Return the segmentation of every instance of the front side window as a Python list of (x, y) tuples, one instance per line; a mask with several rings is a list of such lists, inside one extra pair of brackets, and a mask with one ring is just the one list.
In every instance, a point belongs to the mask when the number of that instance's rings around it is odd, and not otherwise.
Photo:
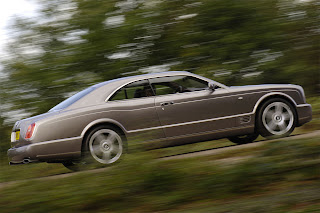
[(163, 77), (151, 79), (150, 80), (151, 85), (156, 95), (161, 95), (179, 93), (190, 92), (204, 90), (208, 88), (208, 82), (194, 77), (188, 76), (174, 76), (170, 77)]
[(129, 84), (125, 86), (120, 89), (114, 94), (112, 96), (109, 100), (111, 101), (128, 99), (139, 98), (152, 96), (154, 95), (149, 83), (148, 80), (141, 80)]

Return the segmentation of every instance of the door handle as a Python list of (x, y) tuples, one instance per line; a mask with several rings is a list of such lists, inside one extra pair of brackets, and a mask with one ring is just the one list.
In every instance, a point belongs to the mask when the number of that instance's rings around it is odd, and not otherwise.
[(162, 106), (172, 105), (175, 103), (171, 101), (170, 102), (166, 102), (160, 103), (161, 106), (164, 107)]

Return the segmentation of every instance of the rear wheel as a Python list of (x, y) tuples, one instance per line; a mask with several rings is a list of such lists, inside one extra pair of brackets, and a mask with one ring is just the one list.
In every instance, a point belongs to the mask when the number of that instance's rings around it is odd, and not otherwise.
[(124, 148), (125, 138), (121, 131), (111, 126), (106, 125), (104, 126), (100, 126), (93, 129), (89, 133), (85, 138), (83, 143), (82, 152), (82, 157), (77, 161), (69, 161), (63, 162), (63, 165), (69, 169), (75, 171), (92, 168), (102, 167), (110, 165), (115, 163), (119, 161), (123, 155), (125, 150)]
[(252, 134), (245, 135), (239, 136), (229, 137), (228, 139), (232, 142), (238, 144), (244, 144), (253, 142), (259, 135), (258, 133), (254, 133)]
[(257, 121), (258, 130), (261, 135), (268, 138), (284, 137), (290, 135), (295, 128), (296, 118), (297, 117), (296, 112), (292, 105), (288, 101), (278, 98), (272, 99), (264, 103), (259, 111)]
[(120, 135), (115, 129), (109, 128), (102, 128), (92, 133), (89, 139), (86, 144), (87, 146), (88, 151), (93, 159), (97, 162), (104, 165), (108, 165), (113, 163), (119, 160), (123, 153), (123, 141)]

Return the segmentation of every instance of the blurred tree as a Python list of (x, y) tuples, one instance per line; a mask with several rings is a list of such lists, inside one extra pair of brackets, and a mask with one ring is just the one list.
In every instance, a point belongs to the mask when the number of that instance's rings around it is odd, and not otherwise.
[(228, 85), (235, 85), (269, 83), (293, 83), (302, 85), (308, 94), (319, 94), (319, 61), (320, 55), (319, 38), (319, 13), (317, 1), (300, 2), (293, 0), (232, 0), (228, 1), (222, 0), (111, 0), (107, 1), (95, 0), (37, 0), (42, 8), (37, 19), (29, 20), (16, 18), (12, 27), (12, 40), (7, 49), (8, 56), (4, 62), (3, 72), (8, 76), (3, 80), (0, 94), (2, 102), (6, 107), (0, 113), (3, 119), (4, 110), (22, 113), (26, 116), (45, 112), (71, 94), (97, 82), (111, 79), (125, 75), (131, 75), (143, 72), (154, 72), (156, 68), (191, 71), (222, 82)]

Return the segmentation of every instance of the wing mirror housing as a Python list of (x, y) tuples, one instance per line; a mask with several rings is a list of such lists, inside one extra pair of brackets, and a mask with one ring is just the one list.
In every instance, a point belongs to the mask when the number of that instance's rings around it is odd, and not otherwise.
[(213, 91), (211, 92), (215, 91), (216, 85), (215, 86), (214, 82), (209, 82), (208, 85), (209, 90)]

